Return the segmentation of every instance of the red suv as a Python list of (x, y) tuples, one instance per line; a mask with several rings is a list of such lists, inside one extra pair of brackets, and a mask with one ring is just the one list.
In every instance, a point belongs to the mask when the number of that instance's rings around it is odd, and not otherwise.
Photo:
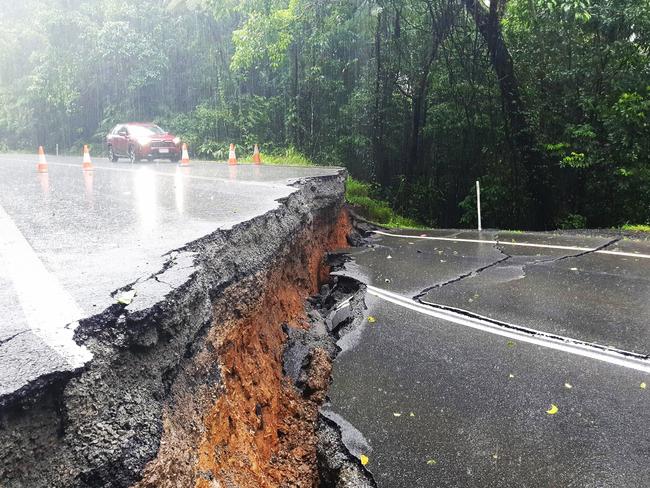
[(132, 163), (141, 159), (169, 159), (175, 162), (179, 160), (181, 155), (180, 138), (168, 133), (155, 124), (149, 123), (129, 123), (125, 124), (119, 124), (113, 128), (107, 137), (108, 158), (115, 163), (121, 157), (127, 157)]

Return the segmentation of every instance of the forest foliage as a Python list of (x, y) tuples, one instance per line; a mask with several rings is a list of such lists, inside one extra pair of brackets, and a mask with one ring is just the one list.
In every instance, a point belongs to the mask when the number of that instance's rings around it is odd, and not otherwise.
[(507, 228), (601, 227), (650, 223), (650, 0), (210, 0), (25, 0), (6, 4), (0, 12), (0, 148), (30, 150), (39, 144), (72, 149), (89, 142), (100, 145), (108, 129), (120, 121), (153, 120), (183, 137), (197, 156), (222, 158), (231, 142), (247, 148), (258, 142), (266, 153), (304, 155), (316, 163), (343, 165), (392, 210), (424, 224), (449, 227), (476, 223), (474, 180), (481, 180), (484, 226)]

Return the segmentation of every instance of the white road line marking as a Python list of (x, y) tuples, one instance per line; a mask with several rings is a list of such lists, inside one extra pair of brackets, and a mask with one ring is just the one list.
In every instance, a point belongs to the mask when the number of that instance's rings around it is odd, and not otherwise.
[(417, 236), (397, 234), (393, 234), (377, 230), (372, 233), (386, 236), (412, 239), (433, 240), (437, 241), (460, 242), (464, 242), (495, 245), (515, 246), (526, 247), (568, 250), (582, 252), (593, 252), (599, 254), (650, 259), (650, 254), (634, 253), (606, 250), (599, 250), (592, 248), (584, 247), (543, 244), (489, 240), (472, 239), (445, 237), (421, 236)]
[(32, 332), (38, 336), (50, 347), (63, 357), (69, 365), (75, 368), (83, 366), (93, 355), (84, 347), (78, 346), (73, 340), (74, 324), (85, 315), (82, 310), (53, 274), (48, 271), (33, 249), (1, 205), (0, 208), (0, 271), (13, 283), (14, 289)]
[[(650, 361), (640, 355), (577, 340), (522, 327), (526, 332), (508, 328), (486, 321), (448, 310), (431, 308), (413, 301), (409, 298), (368, 284), (367, 293), (407, 309), (445, 321), (523, 342), (548, 348), (648, 373), (650, 369)], [(638, 357), (628, 356), (632, 354)]]
[(650, 255), (639, 253), (635, 253), (616, 251), (603, 250), (599, 250), (595, 253), (602, 254), (603, 254), (628, 257), (639, 258), (643, 258), (647, 259), (650, 258)]

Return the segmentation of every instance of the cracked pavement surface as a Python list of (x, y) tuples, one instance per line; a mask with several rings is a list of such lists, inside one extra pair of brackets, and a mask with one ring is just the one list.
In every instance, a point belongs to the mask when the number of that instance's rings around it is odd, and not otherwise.
[[(650, 419), (648, 390), (640, 387), (650, 379), (648, 369), (642, 371), (466, 327), (418, 312), (432, 307), (412, 301), (413, 310), (370, 294), (366, 298), (369, 316), (353, 343), (336, 358), (327, 411), (345, 420), (341, 428), (364, 440), (363, 453), (370, 458), (368, 466), (379, 487), (485, 487), (611, 486), (646, 487), (650, 482), (648, 423)], [(625, 255), (602, 254), (580, 250), (506, 245), (513, 242), (595, 249), (603, 246), (609, 252), (650, 254), (650, 242), (591, 235), (501, 233), (441, 230), (423, 232), (430, 236), (463, 239), (500, 240), (500, 244), (427, 240), (401, 237), (373, 236), (368, 247), (349, 250), (354, 259), (336, 274), (349, 275), (374, 286), (407, 297), (463, 310), (482, 316), (580, 340), (598, 342), (645, 354), (650, 353), (649, 334), (650, 259)], [(547, 413), (553, 404), (559, 408), (556, 414)]]
[[(115, 292), (132, 283), (137, 294), (128, 311), (144, 310), (160, 300), (192, 272), (192, 256), (188, 253), (166, 254), (219, 229), (226, 229), (278, 207), (278, 199), (285, 198), (295, 190), (287, 184), (301, 177), (335, 174), (337, 169), (246, 165), (232, 166), (215, 163), (193, 162), (190, 168), (181, 168), (169, 162), (111, 163), (104, 158), (94, 158), (95, 171), (82, 172), (80, 157), (48, 157), (49, 173), (36, 173), (36, 158), (28, 155), (0, 155), (0, 312), (3, 318), (0, 327), (0, 398), (39, 378), (58, 372), (76, 370), (88, 361), (90, 353), (72, 342), (77, 320), (100, 313), (116, 302)], [(170, 259), (178, 261), (173, 270), (156, 277)]]
[[(650, 260), (646, 259), (561, 250), (538, 248), (498, 246), (512, 257), (507, 261), (442, 288), (432, 290), (420, 298), (423, 302), (444, 305), (477, 313), (490, 318), (523, 326), (542, 331), (646, 355), (650, 353)], [(588, 242), (580, 241), (588, 247), (614, 249), (617, 240), (590, 238)], [(650, 245), (639, 242), (636, 247), (642, 252), (650, 253)], [(519, 235), (519, 239), (526, 242), (536, 242), (535, 236)]]
[[(348, 265), (348, 273), (369, 284), (428, 303), (465, 310), (496, 320), (646, 355), (650, 353), (650, 329), (648, 325), (650, 310), (650, 259), (601, 254), (572, 249), (560, 249), (455, 241), (441, 241), (382, 236), (374, 237), (372, 246), (350, 250), (356, 261)], [(650, 243), (606, 237), (576, 236), (557, 234), (485, 232), (480, 237), (485, 240), (597, 249), (632, 253), (650, 254)], [(428, 236), (477, 240), (477, 232), (429, 231)]]

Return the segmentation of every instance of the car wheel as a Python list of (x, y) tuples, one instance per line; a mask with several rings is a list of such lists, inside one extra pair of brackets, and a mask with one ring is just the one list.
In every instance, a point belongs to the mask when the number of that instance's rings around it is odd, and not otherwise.
[(108, 149), (108, 157), (111, 162), (117, 162), (118, 160), (118, 158), (113, 149), (112, 146), (109, 146)]
[(132, 164), (136, 162), (136, 154), (135, 150), (133, 146), (130, 146), (128, 150), (128, 153), (129, 159)]

